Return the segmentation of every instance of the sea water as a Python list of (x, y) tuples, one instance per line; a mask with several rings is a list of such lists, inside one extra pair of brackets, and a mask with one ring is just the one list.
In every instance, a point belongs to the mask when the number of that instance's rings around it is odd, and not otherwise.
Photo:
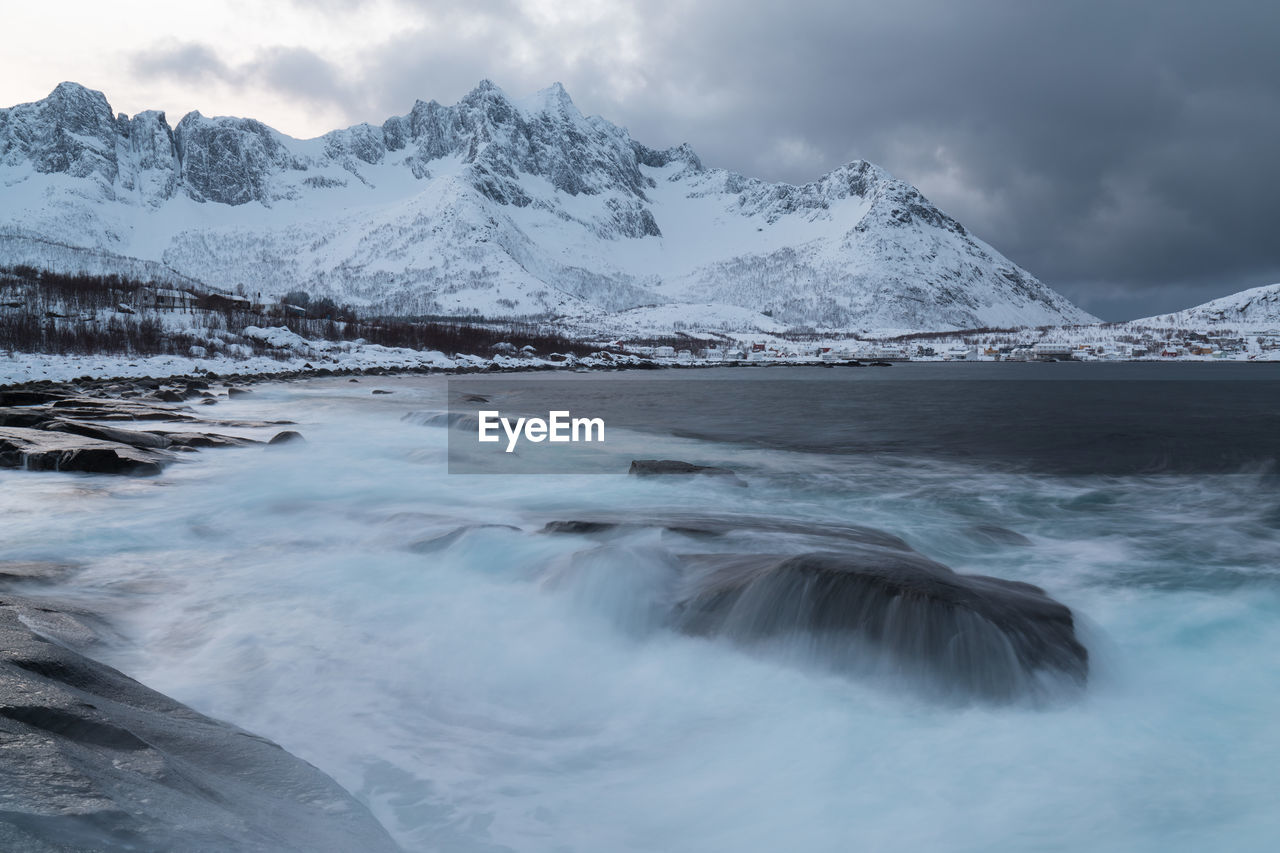
[[(935, 452), (947, 439), (902, 443), (903, 423), (949, 423), (965, 435), (977, 417), (963, 390), (897, 403), (897, 434), (869, 429), (854, 443), (785, 426), (734, 430), (691, 400), (670, 430), (629, 437), (650, 455), (729, 467), (750, 483), (746, 489), (718, 477), (638, 478), (619, 475), (458, 475), (448, 473), (448, 428), (424, 426), (406, 412), (441, 411), (447, 404), (440, 376), (258, 385), (254, 394), (219, 404), (217, 414), (234, 418), (292, 418), (307, 444), (268, 449), (206, 450), (150, 479), (0, 471), (0, 559), (50, 560), (74, 567), (59, 587), (39, 592), (105, 615), (110, 630), (86, 652), (192, 707), (277, 741), (363, 799), (407, 851), (1272, 851), (1280, 838), (1280, 492), (1260, 432), (1251, 458), (1127, 471), (1013, 463), (989, 454)], [(672, 555), (694, 546), (644, 521), (682, 516), (785, 519), (798, 525), (862, 524), (900, 536), (921, 553), (962, 572), (1033, 582), (1073, 610), (1091, 665), (1085, 691), (1050, 703), (935, 702), (891, 679), (859, 680), (808, 662), (803, 657), (674, 633), (661, 616)], [(857, 382), (908, 382), (907, 364), (871, 376), (810, 369), (758, 370), (759, 380), (846, 382), (846, 392), (824, 388), (822, 425), (858, 422)], [(1270, 375), (1235, 377), (1232, 392), (1215, 391), (1213, 422), (1266, 424)], [(539, 533), (547, 522), (590, 516), (636, 520), (636, 530), (603, 543), (590, 537)], [(668, 381), (741, 380), (742, 373), (690, 371)], [(914, 377), (948, 382), (970, 366), (945, 365)], [(786, 382), (769, 386), (778, 399), (798, 399)], [(552, 583), (573, 562), (592, 569)], [(629, 375), (617, 375), (617, 394), (627, 394)], [(1005, 378), (1058, 380), (1025, 371)]]

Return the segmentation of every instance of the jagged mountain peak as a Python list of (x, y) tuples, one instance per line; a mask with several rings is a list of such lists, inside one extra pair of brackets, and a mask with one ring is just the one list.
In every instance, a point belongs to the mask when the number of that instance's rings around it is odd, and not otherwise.
[(555, 82), (550, 86), (539, 91), (520, 104), (529, 115), (552, 114), (577, 117), (581, 115), (565, 87), (559, 82)]
[(501, 88), (488, 78), (482, 78), (466, 97), (464, 97), (464, 101), (478, 97), (493, 97), (506, 99), (506, 95)]
[(109, 115), (111, 111), (105, 94), (99, 90), (91, 89), (73, 81), (63, 81), (53, 89), (44, 101), (35, 103), (47, 103), (51, 106), (60, 108), (89, 109), (95, 112), (100, 112), (104, 111)]
[(336, 130), (312, 140), (293, 139), (255, 119), (187, 113), (173, 128), (158, 110), (114, 118), (103, 93), (64, 83), (45, 100), (0, 111), (0, 185), (7, 201), (0, 213), (0, 245), (16, 260), (14, 240), (29, 239), (161, 263), (217, 286), (251, 285), (270, 292), (299, 287), (395, 313), (561, 314), (582, 318), (642, 306), (689, 302), (730, 306), (720, 317), (761, 317), (762, 322), (849, 328), (942, 328), (1091, 321), (1090, 317), (973, 236), (910, 185), (859, 159), (803, 185), (772, 183), (706, 165), (689, 144), (651, 149), (605, 118), (584, 116), (558, 82), (523, 100), (514, 100), (488, 79), (450, 106), (418, 99), (404, 115)]

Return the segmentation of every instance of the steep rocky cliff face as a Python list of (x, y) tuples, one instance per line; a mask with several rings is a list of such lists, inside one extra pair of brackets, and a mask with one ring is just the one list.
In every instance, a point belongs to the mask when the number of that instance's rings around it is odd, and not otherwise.
[(67, 82), (42, 101), (0, 110), (1, 263), (76, 264), (83, 253), (60, 256), (56, 244), (154, 262), (210, 284), (274, 294), (299, 287), (394, 313), (469, 313), (503, 316), (553, 315), (589, 324), (630, 309), (666, 305), (693, 324), (727, 306), (740, 323), (767, 313), (776, 322), (844, 328), (944, 328), (1086, 322), (1094, 320), (933, 206), (919, 191), (868, 162), (855, 161), (803, 186), (769, 183), (705, 165), (688, 146), (652, 150), (603, 118), (582, 116), (559, 83), (520, 102), (485, 80), (454, 106), (418, 101), (407, 114), (305, 140), (292, 139), (253, 119), (187, 115), (172, 129), (161, 112), (114, 116), (104, 95)]

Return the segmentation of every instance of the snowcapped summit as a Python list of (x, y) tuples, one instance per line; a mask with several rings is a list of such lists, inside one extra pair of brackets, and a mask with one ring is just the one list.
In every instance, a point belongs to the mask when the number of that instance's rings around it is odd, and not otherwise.
[(63, 173), (82, 178), (97, 177), (108, 187), (116, 177), (116, 120), (104, 95), (71, 82), (60, 83), (43, 101), (19, 105), (0, 113), (0, 163), (8, 165), (27, 161), (35, 172), (42, 174)]
[(551, 86), (539, 91), (532, 96), (518, 102), (518, 106), (531, 118), (535, 120), (542, 115), (555, 116), (575, 123), (587, 121), (579, 111), (567, 91), (561, 83), (555, 82)]
[(689, 145), (650, 149), (604, 118), (583, 116), (560, 83), (517, 101), (484, 79), (454, 106), (421, 100), (379, 125), (359, 124), (308, 140), (293, 139), (252, 118), (210, 117), (192, 111), (172, 128), (160, 111), (115, 117), (102, 93), (64, 82), (42, 101), (0, 111), (0, 263), (76, 264), (88, 254), (151, 261), (218, 287), (244, 286), (270, 294), (300, 288), (385, 311), (411, 314), (474, 313), (492, 316), (557, 315), (595, 324), (608, 314), (644, 306), (717, 305), (716, 317), (755, 316), (763, 322), (848, 328), (954, 328), (1087, 322), (1093, 319), (969, 233), (910, 186), (870, 163), (856, 160), (804, 185), (773, 184), (705, 165)]

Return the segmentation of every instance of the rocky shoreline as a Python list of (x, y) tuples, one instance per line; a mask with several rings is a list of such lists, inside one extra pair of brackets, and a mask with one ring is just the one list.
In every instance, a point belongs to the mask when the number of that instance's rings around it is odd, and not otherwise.
[[(269, 429), (291, 423), (286, 421), (270, 422), (201, 418), (187, 402), (215, 405), (218, 401), (249, 392), (233, 384), (218, 388), (205, 379), (187, 378), (179, 381), (153, 381), (51, 384), (0, 391), (0, 468), (142, 475), (155, 474), (184, 454), (201, 448), (239, 446), (286, 441), (298, 434), (278, 431), (269, 441), (211, 431), (207, 428)], [(117, 423), (139, 424), (153, 421), (157, 428), (121, 428)]]
[(322, 772), (268, 740), (203, 715), (70, 648), (94, 644), (97, 633), (93, 616), (48, 600), (10, 594), (2, 589), (16, 581), (28, 589), (46, 574), (43, 564), (0, 564), (0, 849), (17, 853), (129, 851), (395, 851), (399, 849), (368, 809)]
[[(206, 447), (251, 445), (262, 441), (212, 433), (175, 430), (120, 431), (84, 423), (88, 421), (175, 421), (236, 428), (281, 425), (289, 422), (249, 422), (200, 418), (187, 404), (211, 406), (222, 400), (248, 393), (247, 386), (264, 383), (342, 377), (358, 382), (363, 378), (415, 375), (454, 375), (537, 372), (563, 370), (563, 364), (500, 365), (492, 362), (487, 365), (450, 368), (308, 368), (270, 373), (220, 375), (212, 372), (156, 377), (81, 377), (73, 381), (37, 380), (0, 386), (0, 467), (104, 473), (156, 474), (176, 458), (174, 454)], [(595, 371), (666, 369), (663, 365), (647, 361), (621, 362), (577, 367)], [(372, 394), (389, 392), (373, 388)]]
[[(201, 714), (84, 655), (98, 642), (100, 618), (71, 604), (40, 596), (41, 584), (63, 580), (70, 569), (49, 564), (0, 560), (0, 849), (17, 853), (55, 851), (393, 851), (399, 849), (365, 806), (320, 771), (267, 740)], [(76, 383), (41, 382), (0, 390), (0, 467), (123, 475), (151, 475), (201, 448), (257, 445), (266, 447), (302, 439), (283, 422), (261, 422), (200, 417), (219, 401), (250, 392), (239, 386), (248, 378), (185, 377), (165, 380), (88, 380)], [(264, 431), (262, 439), (225, 434), (222, 429)]]

